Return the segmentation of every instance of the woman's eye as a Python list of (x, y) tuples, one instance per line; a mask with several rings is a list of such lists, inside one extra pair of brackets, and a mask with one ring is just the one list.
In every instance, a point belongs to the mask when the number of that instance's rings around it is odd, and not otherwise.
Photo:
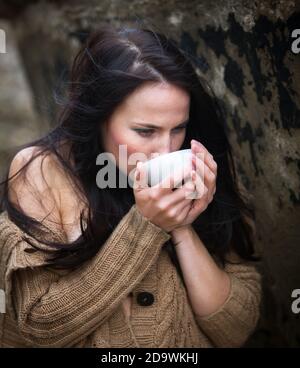
[[(144, 137), (148, 137), (152, 135), (154, 132), (154, 130), (148, 129), (135, 129), (136, 132), (140, 135)], [(186, 126), (181, 126), (183, 127), (179, 127), (172, 130), (176, 133), (178, 133), (184, 130), (185, 128), (186, 130)]]
[(142, 136), (150, 136), (153, 132), (153, 130), (148, 130), (139, 129), (135, 130), (135, 131)]
[(183, 126), (181, 127), (176, 128), (173, 130), (177, 133), (187, 128), (185, 127), (187, 126)]

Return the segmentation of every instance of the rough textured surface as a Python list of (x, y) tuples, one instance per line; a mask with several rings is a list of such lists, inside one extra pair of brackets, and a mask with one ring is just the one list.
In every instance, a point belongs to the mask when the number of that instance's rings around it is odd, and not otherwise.
[(31, 140), (38, 136), (43, 126), (38, 119), (36, 114), (33, 108), (32, 91), (25, 77), (23, 67), (20, 56), (15, 44), (12, 29), (8, 22), (0, 21), (0, 29), (4, 30), (6, 34), (6, 54), (0, 54), (0, 72), (1, 76), (0, 93), (0, 172), (4, 166), (9, 153), (9, 149), (15, 146)]
[[(19, 2), (13, 2), (18, 16), (12, 11), (6, 13), (12, 20), (26, 72), (36, 98), (36, 108), (42, 117), (53, 123), (55, 107), (52, 97), (52, 93), (60, 76), (67, 71), (73, 56), (87, 32), (104, 23), (111, 23), (117, 26), (141, 24), (159, 30), (180, 41), (182, 48), (188, 52), (194, 60), (198, 73), (209, 81), (222, 106), (228, 135), (232, 144), (240, 180), (247, 190), (256, 207), (257, 237), (257, 247), (262, 253), (262, 269), (265, 275), (265, 300), (262, 320), (256, 333), (249, 342), (248, 346), (300, 346), (300, 318), (291, 311), (291, 291), (300, 287), (300, 276), (299, 267), (300, 251), (299, 218), (300, 156), (299, 149), (300, 131), (300, 54), (292, 55), (290, 32), (300, 25), (300, 3), (295, 1), (228, 1), (194, 1), (184, 2), (175, 0), (161, 1), (100, 1), (84, 1), (36, 1), (20, 10)], [(50, 109), (44, 109), (42, 105), (48, 101)]]

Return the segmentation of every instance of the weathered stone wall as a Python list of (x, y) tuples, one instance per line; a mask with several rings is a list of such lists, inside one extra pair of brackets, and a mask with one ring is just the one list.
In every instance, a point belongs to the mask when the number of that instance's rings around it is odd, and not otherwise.
[[(199, 74), (203, 75), (212, 86), (222, 105), (228, 133), (233, 149), (240, 179), (256, 208), (257, 248), (262, 254), (262, 269), (265, 276), (263, 315), (257, 331), (249, 342), (247, 346), (300, 346), (300, 317), (291, 312), (291, 291), (300, 287), (300, 208), (299, 186), (300, 174), (300, 56), (291, 52), (291, 30), (300, 27), (300, 1), (252, 1), (248, 0), (200, 1), (157, 0), (131, 1), (88, 0), (84, 1), (35, 1), (20, 10), (17, 0), (13, 5), (20, 11), (12, 19), (13, 9), (7, 6), (4, 13), (10, 17), (15, 31), (25, 70), (35, 97), (35, 106), (41, 117), (55, 124), (54, 117), (55, 106), (52, 95), (58, 79), (67, 70), (85, 32), (92, 30), (101, 24), (109, 22), (117, 26), (142, 24), (161, 31), (180, 41), (181, 46), (192, 55)], [(49, 109), (42, 108), (48, 103)]]
[(0, 21), (0, 29), (6, 32), (6, 53), (0, 53), (0, 73), (1, 77), (0, 90), (0, 171), (1, 175), (9, 156), (11, 148), (12, 150), (11, 154), (13, 154), (13, 147), (30, 141), (39, 135), (43, 129), (43, 127), (33, 107), (32, 91), (25, 76), (23, 67), (15, 41), (12, 26), (6, 21)]

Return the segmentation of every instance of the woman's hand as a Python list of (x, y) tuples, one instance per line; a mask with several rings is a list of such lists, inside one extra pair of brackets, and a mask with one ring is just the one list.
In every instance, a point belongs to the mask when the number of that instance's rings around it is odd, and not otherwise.
[(198, 194), (198, 198), (194, 200), (192, 205), (186, 215), (186, 217), (181, 226), (185, 226), (193, 223), (196, 218), (207, 208), (209, 204), (212, 200), (216, 190), (217, 165), (212, 156), (204, 146), (199, 142), (195, 140), (191, 140), (191, 147), (193, 155), (193, 164), (192, 179), (195, 185)]
[(188, 199), (191, 193), (195, 191), (195, 184), (190, 180), (180, 187), (173, 191), (173, 188), (176, 188), (178, 182), (183, 179), (183, 173), (175, 173), (169, 176), (153, 187), (149, 187), (147, 183), (147, 174), (141, 162), (139, 162), (136, 169), (133, 188), (136, 205), (140, 212), (153, 223), (168, 232), (172, 231), (175, 227), (181, 226), (191, 207), (193, 199)]
[(213, 157), (203, 145), (199, 142), (194, 139), (191, 142), (191, 147), (193, 155), (193, 163), (192, 180), (195, 185), (197, 193), (197, 199), (193, 200), (192, 206), (190, 206), (190, 210), (188, 211), (185, 219), (182, 223), (180, 227), (176, 227), (178, 229), (188, 225), (192, 224), (195, 220), (201, 213), (205, 211), (209, 204), (213, 199), (213, 197), (216, 191), (217, 168), (217, 164), (214, 160)]

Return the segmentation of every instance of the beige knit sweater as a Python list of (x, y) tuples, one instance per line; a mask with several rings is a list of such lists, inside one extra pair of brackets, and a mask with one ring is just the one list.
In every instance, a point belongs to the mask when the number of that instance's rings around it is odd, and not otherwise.
[[(43, 252), (37, 251), (21, 238), (22, 235), (37, 243), (8, 218), (7, 211), (0, 214), (0, 289), (4, 290), (6, 295), (6, 313), (0, 313), (0, 347), (207, 347), (233, 347), (242, 345), (255, 327), (259, 315), (260, 293), (260, 275), (250, 263), (227, 265), (226, 270), (231, 278), (231, 291), (226, 301), (218, 311), (204, 318), (195, 315), (192, 309), (184, 286), (163, 245), (170, 238), (169, 234), (145, 218), (133, 204), (130, 210), (123, 218), (95, 257), (73, 271), (56, 271), (45, 266), (45, 256)], [(134, 294), (131, 316), (127, 318), (122, 306), (122, 301), (130, 292)], [(49, 239), (67, 241), (65, 235), (57, 232), (49, 234)]]

